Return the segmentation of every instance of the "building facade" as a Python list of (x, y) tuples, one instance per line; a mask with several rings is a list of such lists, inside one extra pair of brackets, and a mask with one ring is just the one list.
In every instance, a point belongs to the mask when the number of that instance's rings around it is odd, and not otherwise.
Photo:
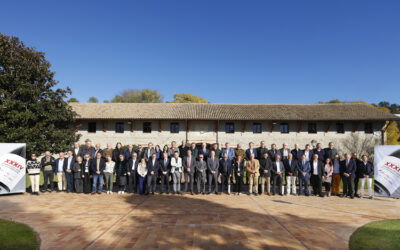
[(390, 114), (362, 104), (326, 104), (304, 105), (272, 105), (262, 104), (258, 105), (238, 104), (181, 104), (159, 103), (155, 104), (119, 103), (71, 103), (72, 108), (78, 115), (79, 129), (77, 133), (81, 134), (80, 144), (88, 137), (94, 143), (99, 143), (104, 147), (106, 143), (139, 144), (145, 145), (149, 142), (162, 146), (176, 140), (179, 144), (182, 140), (198, 143), (202, 142), (211, 143), (217, 142), (221, 144), (228, 142), (233, 145), (241, 143), (245, 149), (249, 142), (254, 142), (257, 146), (262, 139), (268, 146), (275, 142), (279, 147), (286, 142), (291, 148), (297, 142), (302, 149), (314, 139), (326, 146), (331, 140), (337, 145), (348, 141), (349, 137), (356, 136), (373, 140), (385, 144), (385, 132), (388, 121), (398, 120), (399, 118)]

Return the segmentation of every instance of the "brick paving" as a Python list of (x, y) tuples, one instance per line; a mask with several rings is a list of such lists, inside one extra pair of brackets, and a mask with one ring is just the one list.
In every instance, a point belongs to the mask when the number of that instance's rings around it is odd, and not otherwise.
[(371, 221), (386, 219), (399, 218), (400, 200), (383, 198), (350, 200), (337, 197), (326, 198), (289, 196), (269, 196), (199, 195), (195, 196), (187, 195), (182, 196), (164, 195), (144, 196), (128, 194), (120, 195), (94, 195), (55, 193), (48, 193), (37, 196), (26, 194), (0, 197), (0, 218), (22, 222), (32, 226), (40, 235), (42, 249), (174, 249), (270, 249), (279, 248), (302, 249), (347, 249), (349, 237), (356, 228)]

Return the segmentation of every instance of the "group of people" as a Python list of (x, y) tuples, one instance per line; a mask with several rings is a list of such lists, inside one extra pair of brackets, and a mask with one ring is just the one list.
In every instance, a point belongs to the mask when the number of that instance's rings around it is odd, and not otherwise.
[[(294, 149), (290, 150), (285, 143), (279, 150), (274, 143), (269, 150), (265, 145), (265, 141), (261, 141), (258, 148), (254, 148), (254, 143), (250, 142), (248, 149), (244, 150), (240, 143), (233, 149), (228, 142), (221, 150), (217, 142), (208, 147), (204, 142), (199, 149), (195, 143), (189, 145), (184, 140), (179, 147), (174, 140), (170, 146), (166, 145), (161, 149), (157, 144), (154, 148), (153, 143), (148, 143), (147, 147), (138, 146), (135, 151), (133, 144), (129, 144), (125, 150), (120, 142), (113, 148), (109, 142), (103, 150), (98, 143), (93, 148), (91, 140), (87, 139), (83, 148), (77, 142), (67, 153), (59, 152), (59, 158), (55, 159), (48, 150), (39, 162), (34, 153), (27, 163), (27, 169), (31, 182), (32, 193), (39, 194), (39, 175), (42, 170), (44, 178), (43, 193), (48, 192), (48, 185), (50, 181), (50, 192), (54, 191), (53, 178), (57, 176), (58, 191), (74, 192), (81, 193), (101, 194), (105, 185), (106, 193), (111, 195), (115, 189), (120, 194), (129, 193), (152, 194), (156, 192), (159, 183), (159, 193), (186, 194), (218, 194), (222, 192), (239, 194), (243, 192), (244, 182), (248, 185), (248, 195), (275, 195), (276, 193), (290, 195), (313, 195), (321, 197), (335, 195), (352, 198), (357, 197), (364, 198), (364, 187), (366, 182), (368, 189), (368, 197), (372, 199), (372, 179), (374, 171), (372, 163), (368, 161), (368, 156), (364, 155), (359, 160), (356, 153), (344, 154), (344, 160), (340, 159), (339, 154), (332, 141), (324, 150), (319, 142), (312, 149), (308, 143), (304, 149), (300, 149), (298, 144), (294, 144)], [(358, 195), (359, 182), (361, 182), (360, 194)], [(309, 190), (309, 182), (312, 187), (312, 194)], [(113, 187), (114, 177), (117, 187)], [(343, 191), (339, 188), (342, 181)], [(195, 182), (197, 190), (193, 189)], [(322, 189), (323, 185), (325, 189), (324, 194)]]

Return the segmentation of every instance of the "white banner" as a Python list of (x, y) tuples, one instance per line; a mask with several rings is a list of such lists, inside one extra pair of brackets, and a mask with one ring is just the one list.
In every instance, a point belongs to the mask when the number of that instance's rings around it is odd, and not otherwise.
[(0, 143), (0, 195), (5, 194), (17, 193), (21, 193), (26, 191), (26, 161), (25, 157), (26, 153), (26, 144), (22, 143)]
[(375, 195), (380, 196), (384, 196), (396, 198), (400, 198), (400, 145), (390, 145), (386, 146), (375, 146), (374, 151), (374, 172), (375, 178), (374, 183)]

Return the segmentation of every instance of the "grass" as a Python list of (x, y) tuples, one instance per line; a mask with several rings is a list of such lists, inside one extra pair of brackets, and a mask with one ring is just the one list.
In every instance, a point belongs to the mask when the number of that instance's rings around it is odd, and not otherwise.
[(24, 224), (5, 220), (0, 220), (0, 249), (39, 249), (40, 245), (40, 241), (35, 232), (31, 228)]
[(385, 220), (374, 222), (369, 223), (357, 229), (350, 238), (349, 247), (351, 249), (399, 249), (400, 243), (400, 220), (398, 219), (396, 220)]

